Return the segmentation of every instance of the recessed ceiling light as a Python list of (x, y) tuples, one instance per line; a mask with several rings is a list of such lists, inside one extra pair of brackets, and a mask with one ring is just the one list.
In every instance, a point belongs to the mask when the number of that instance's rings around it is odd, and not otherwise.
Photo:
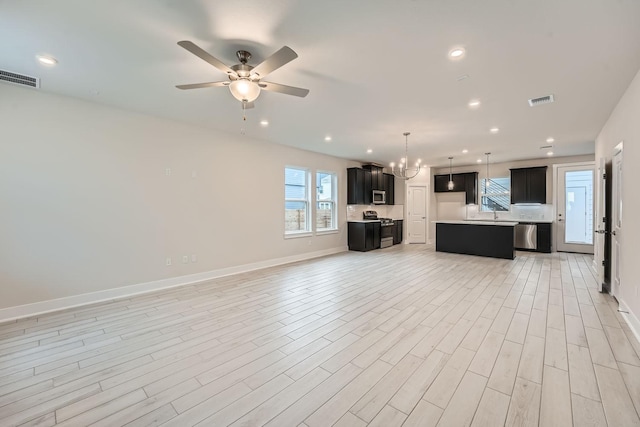
[(374, 151), (371, 149), (367, 149), (367, 153), (370, 154)]
[(489, 129), (490, 132), (494, 134), (498, 133), (500, 129), (497, 127), (493, 127)]
[(467, 149), (463, 149), (462, 152), (464, 154), (468, 153), (468, 150)]
[(482, 159), (477, 159), (477, 163), (482, 163)]
[(42, 64), (50, 66), (56, 65), (58, 61), (54, 58), (50, 56), (41, 55), (37, 55), (36, 57), (38, 61)]
[(459, 47), (452, 49), (449, 53), (449, 57), (452, 59), (459, 59), (464, 56), (465, 52), (465, 49), (460, 47)]
[(469, 107), (474, 108), (478, 107), (480, 104), (480, 100), (474, 99), (475, 100), (471, 100), (468, 104)]
[(327, 136), (323, 139), (327, 142), (329, 142), (333, 139), (332, 138), (331, 136)]
[(269, 125), (269, 121), (267, 120), (261, 120), (260, 123), (260, 125), (264, 126), (268, 126)]
[(553, 143), (555, 141), (553, 137), (550, 137), (546, 139), (546, 142), (549, 143)]
[(548, 151), (547, 154), (548, 156), (552, 156), (554, 154), (553, 151)]

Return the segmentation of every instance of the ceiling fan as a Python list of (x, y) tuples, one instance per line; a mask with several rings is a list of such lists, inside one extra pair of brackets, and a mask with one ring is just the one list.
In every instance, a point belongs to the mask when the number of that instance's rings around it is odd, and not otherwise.
[(298, 57), (296, 53), (290, 48), (285, 46), (256, 66), (246, 64), (251, 57), (251, 52), (243, 50), (236, 51), (236, 55), (240, 63), (229, 67), (190, 41), (179, 41), (178, 45), (227, 74), (229, 81), (223, 81), (178, 85), (176, 87), (183, 90), (190, 89), (227, 86), (235, 98), (243, 103), (243, 108), (253, 108), (253, 102), (259, 95), (262, 89), (300, 97), (305, 97), (310, 90), (270, 82), (262, 81), (263, 77)]

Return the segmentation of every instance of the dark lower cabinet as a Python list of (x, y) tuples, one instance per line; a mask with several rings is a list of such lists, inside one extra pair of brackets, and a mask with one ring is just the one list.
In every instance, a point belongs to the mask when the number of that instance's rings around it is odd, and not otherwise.
[(537, 223), (537, 251), (545, 253), (551, 253), (551, 223)]
[(399, 244), (402, 242), (403, 238), (403, 220), (394, 220), (395, 226), (395, 230), (393, 244)]
[(381, 237), (380, 234), (381, 227), (380, 222), (370, 222), (364, 223), (348, 222), (348, 244), (349, 250), (360, 251), (367, 251), (380, 248), (380, 241)]

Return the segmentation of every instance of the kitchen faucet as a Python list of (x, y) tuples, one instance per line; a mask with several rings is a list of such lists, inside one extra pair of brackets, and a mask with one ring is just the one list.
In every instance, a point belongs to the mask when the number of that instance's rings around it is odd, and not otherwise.
[(497, 209), (496, 211), (494, 208), (493, 212), (494, 216), (493, 220), (494, 218), (494, 221), (498, 219)]

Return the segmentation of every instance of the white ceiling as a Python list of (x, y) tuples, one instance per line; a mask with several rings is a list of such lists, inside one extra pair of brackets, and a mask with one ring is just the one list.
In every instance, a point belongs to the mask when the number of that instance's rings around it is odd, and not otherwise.
[[(595, 137), (640, 66), (640, 0), (401, 0), (298, 1), (288, 0), (199, 1), (187, 0), (0, 0), (0, 69), (41, 77), (41, 90), (177, 120), (350, 159), (387, 164), (404, 154), (404, 131), (410, 131), (409, 154), (431, 165), (448, 165), (447, 156), (454, 156), (454, 165), (474, 163), (486, 151), (492, 152), (491, 162), (543, 157), (546, 137), (555, 137), (553, 152), (559, 156), (593, 153)], [(235, 50), (250, 50), (254, 66), (286, 44), (296, 51), (300, 57), (269, 75), (265, 80), (311, 89), (306, 99), (263, 91), (244, 123), (240, 106), (225, 87), (182, 91), (175, 88), (176, 84), (224, 80), (224, 74), (175, 44), (189, 39), (227, 64), (236, 64)], [(530, 108), (526, 99), (554, 93), (556, 103)], [(34, 58), (37, 54), (53, 55), (60, 62), (54, 67), (41, 66)], [(446, 53), (455, 46), (465, 47), (465, 58), (452, 62)], [(466, 105), (473, 97), (482, 100), (480, 108), (473, 110)], [(495, 136), (488, 131), (493, 125), (502, 129)], [(264, 118), (271, 123), (266, 129), (258, 124)]]

